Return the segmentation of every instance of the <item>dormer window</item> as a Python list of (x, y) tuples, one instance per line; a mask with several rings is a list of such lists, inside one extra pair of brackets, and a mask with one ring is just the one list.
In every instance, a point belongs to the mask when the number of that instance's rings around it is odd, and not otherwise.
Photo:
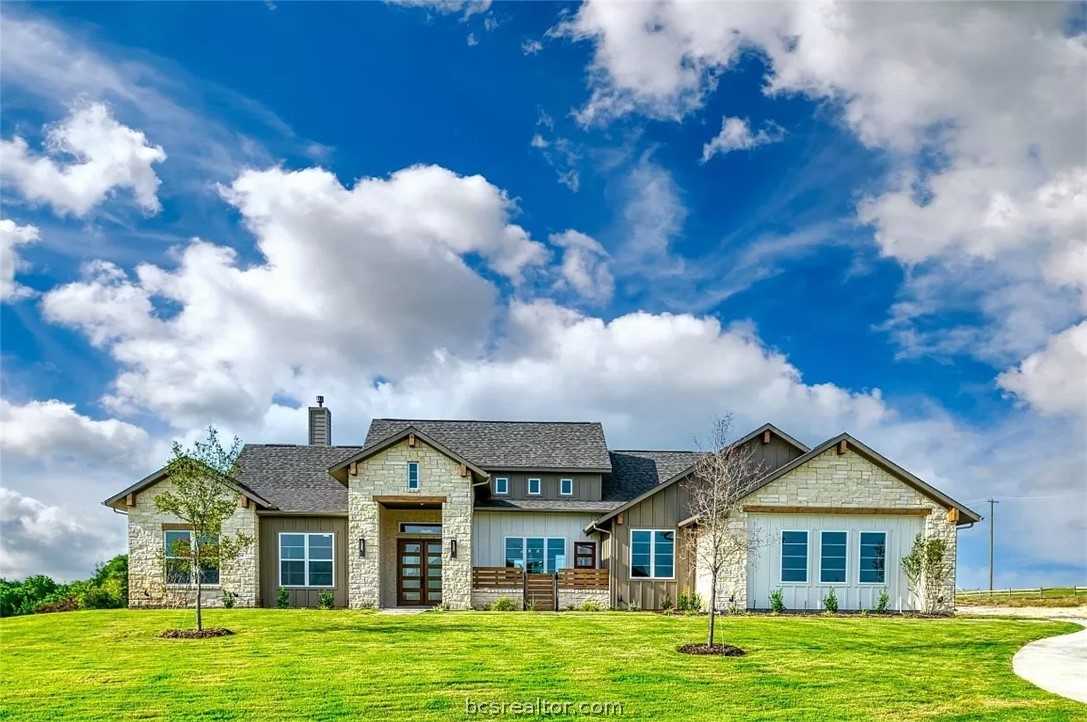
[(541, 479), (537, 478), (529, 478), (527, 491), (528, 495), (541, 495)]
[(560, 479), (560, 495), (565, 496), (573, 496), (573, 485), (574, 487), (573, 479), (569, 478)]
[(499, 477), (495, 479), (495, 495), (508, 495), (509, 491), (509, 480), (505, 477)]
[(419, 490), (419, 466), (418, 462), (408, 462), (408, 467), (407, 486), (408, 490)]

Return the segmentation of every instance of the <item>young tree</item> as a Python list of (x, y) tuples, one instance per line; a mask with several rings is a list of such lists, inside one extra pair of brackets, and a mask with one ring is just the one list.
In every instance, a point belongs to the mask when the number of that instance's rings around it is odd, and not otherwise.
[(216, 429), (209, 426), (205, 441), (196, 441), (192, 449), (185, 449), (177, 442), (173, 443), (172, 456), (165, 469), (173, 488), (156, 495), (154, 505), (161, 512), (173, 515), (189, 527), (188, 539), (179, 536), (170, 550), (167, 574), (178, 574), (196, 584), (196, 629), (202, 632), (202, 593), (204, 573), (209, 569), (220, 568), (223, 562), (236, 559), (243, 550), (253, 543), (252, 537), (239, 532), (231, 536), (223, 533), (223, 524), (237, 509), (237, 493), (234, 482), (240, 471), (238, 460), (242, 444), (235, 436), (229, 448), (223, 448)]
[(694, 561), (696, 568), (709, 574), (711, 584), (708, 606), (708, 643), (711, 647), (714, 642), (718, 584), (722, 572), (731, 566), (743, 563), (760, 542), (747, 528), (740, 516), (742, 499), (763, 474), (763, 466), (755, 458), (755, 447), (748, 444), (741, 446), (733, 443), (733, 420), (731, 414), (715, 419), (710, 438), (711, 450), (703, 452), (696, 462), (692, 476), (685, 484), (689, 499), (690, 515), (696, 521), (688, 528), (685, 548), (689, 559)]
[(952, 574), (952, 566), (948, 553), (948, 544), (944, 539), (937, 537), (924, 537), (917, 533), (910, 551), (900, 562), (909, 586), (921, 601), (923, 612), (934, 612), (939, 601), (939, 592), (944, 589)]

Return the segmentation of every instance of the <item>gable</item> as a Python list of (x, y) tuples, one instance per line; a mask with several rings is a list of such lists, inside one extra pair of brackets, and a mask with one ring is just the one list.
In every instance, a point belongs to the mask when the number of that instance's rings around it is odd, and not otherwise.
[[(157, 485), (170, 481), (165, 466), (111, 497), (103, 501), (103, 505), (118, 511), (125, 511), (139, 506), (141, 496)], [(248, 501), (265, 508), (274, 508), (270, 502), (244, 484), (237, 482), (231, 482), (230, 486)]]

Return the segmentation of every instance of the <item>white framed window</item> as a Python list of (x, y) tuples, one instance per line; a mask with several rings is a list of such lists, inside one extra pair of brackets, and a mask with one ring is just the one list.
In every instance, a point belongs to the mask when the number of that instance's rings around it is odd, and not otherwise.
[(572, 496), (574, 492), (573, 490), (574, 482), (572, 478), (562, 478), (560, 481), (560, 495), (565, 496)]
[(505, 477), (497, 477), (495, 480), (495, 495), (508, 495), (509, 491), (509, 480)]
[(566, 539), (559, 537), (505, 537), (505, 567), (524, 569), (531, 573), (553, 573), (560, 569), (569, 567), (566, 557)]
[(675, 579), (674, 565), (675, 555), (675, 531), (670, 529), (632, 529), (630, 534), (630, 575), (632, 579)]
[[(164, 547), (164, 568), (166, 584), (187, 586), (196, 584), (191, 563), (194, 536), (191, 530), (182, 530), (168, 529), (163, 531)], [(213, 586), (220, 584), (219, 570), (213, 549), (205, 549), (200, 570), (201, 584)], [(208, 535), (203, 543), (213, 548), (218, 542), (218, 535)]]
[(863, 584), (875, 584), (882, 585), (886, 583), (887, 550), (887, 532), (879, 531), (862, 531), (859, 535), (859, 560), (858, 583)]
[(419, 490), (419, 462), (408, 462), (407, 469), (407, 488), (410, 490)]
[(335, 588), (334, 533), (314, 533), (280, 532), (278, 536), (279, 542), (279, 587), (312, 587)]
[(527, 491), (528, 495), (541, 495), (541, 478), (529, 478), (527, 481)]
[(820, 532), (820, 570), (819, 581), (824, 584), (845, 583), (847, 574), (848, 531), (825, 530)]
[(809, 532), (805, 530), (781, 530), (781, 567), (780, 582), (787, 584), (808, 584), (808, 550)]

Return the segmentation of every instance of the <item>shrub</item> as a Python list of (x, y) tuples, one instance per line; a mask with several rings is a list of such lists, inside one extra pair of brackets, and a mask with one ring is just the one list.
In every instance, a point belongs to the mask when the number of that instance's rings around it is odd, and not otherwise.
[(510, 597), (506, 596), (502, 596), (495, 600), (490, 606), (490, 611), (517, 611), (521, 609), (521, 606), (514, 600)]
[(359, 603), (359, 609), (363, 609), (367, 610), (375, 608), (375, 602), (372, 600), (367, 600)]
[(881, 590), (874, 612), (882, 613), (886, 613), (889, 603), (889, 595), (887, 589), (885, 588)]
[(677, 595), (677, 605), (676, 607), (678, 611), (686, 611), (689, 603), (688, 594), (682, 591)]
[(433, 606), (432, 611), (447, 611), (451, 610), (451, 606), (449, 602), (443, 601)]
[(279, 609), (286, 609), (290, 607), (290, 595), (289, 590), (284, 587), (279, 587), (276, 597), (276, 607)]
[(631, 600), (627, 606), (627, 610), (632, 612), (636, 612), (641, 611), (641, 607), (639, 602), (635, 600)]
[(696, 592), (692, 592), (688, 598), (688, 603), (686, 609), (684, 610), (686, 614), (691, 615), (702, 613), (703, 601), (700, 595)]
[(742, 613), (742, 611), (738, 605), (734, 602), (730, 602), (728, 608), (728, 613), (731, 615), (737, 615)]
[(335, 600), (332, 590), (324, 590), (320, 592), (318, 599), (318, 608), (327, 610), (333, 607)]
[(832, 588), (827, 595), (821, 600), (826, 613), (833, 614), (837, 612), (839, 607), (838, 601), (834, 589)]
[(602, 611), (602, 607), (598, 602), (591, 600), (587, 600), (580, 605), (579, 610), (583, 612), (598, 612)]
[(227, 609), (232, 609), (235, 605), (235, 599), (237, 595), (233, 592), (229, 591), (224, 591), (222, 595), (222, 606)]
[(663, 598), (661, 602), (661, 611), (668, 612), (672, 610), (674, 605), (670, 596), (666, 594)]
[(73, 597), (69, 596), (56, 601), (43, 602), (34, 609), (34, 614), (72, 611), (80, 610), (80, 603)]
[(772, 614), (779, 614), (787, 609), (784, 603), (782, 589), (779, 588), (772, 591), (769, 596), (770, 607)]

